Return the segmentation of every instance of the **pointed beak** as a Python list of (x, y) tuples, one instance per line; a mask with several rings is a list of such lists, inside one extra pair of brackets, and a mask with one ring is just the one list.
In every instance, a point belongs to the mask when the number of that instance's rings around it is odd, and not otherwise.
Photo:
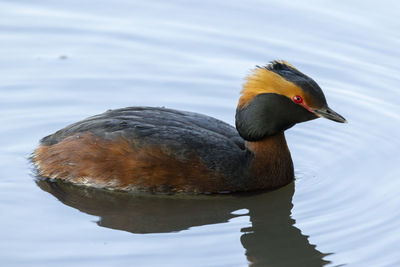
[(313, 110), (314, 113), (319, 117), (325, 118), (331, 120), (342, 123), (347, 123), (346, 119), (339, 114), (332, 110), (331, 108), (327, 107), (326, 108), (316, 109)]

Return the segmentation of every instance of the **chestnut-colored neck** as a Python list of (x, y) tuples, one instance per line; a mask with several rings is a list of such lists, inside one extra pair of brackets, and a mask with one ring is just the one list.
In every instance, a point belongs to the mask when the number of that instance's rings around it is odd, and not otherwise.
[(253, 157), (250, 168), (253, 175), (249, 186), (255, 189), (258, 188), (276, 188), (290, 183), (294, 178), (294, 171), (293, 164), (283, 131), (282, 131), (275, 135), (267, 137), (259, 141), (246, 141), (246, 148), (251, 151), (253, 155)]

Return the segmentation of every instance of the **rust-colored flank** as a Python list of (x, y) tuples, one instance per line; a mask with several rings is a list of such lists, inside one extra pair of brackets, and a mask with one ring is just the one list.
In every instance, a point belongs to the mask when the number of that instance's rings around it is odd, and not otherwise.
[(142, 147), (122, 138), (117, 141), (105, 140), (90, 133), (74, 135), (66, 138), (59, 143), (49, 146), (41, 145), (34, 151), (34, 162), (38, 166), (41, 176), (60, 179), (79, 184), (110, 189), (129, 190), (143, 190), (157, 192), (212, 192), (224, 186), (218, 174), (211, 171), (193, 154), (191, 158), (180, 160), (158, 147)]

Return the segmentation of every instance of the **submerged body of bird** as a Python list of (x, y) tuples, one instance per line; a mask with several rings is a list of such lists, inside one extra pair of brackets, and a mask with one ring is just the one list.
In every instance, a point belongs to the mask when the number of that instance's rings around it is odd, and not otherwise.
[(72, 183), (114, 190), (164, 192), (218, 193), (278, 188), (289, 183), (294, 179), (294, 171), (291, 156), (283, 132), (297, 123), (323, 117), (339, 122), (345, 122), (344, 118), (329, 108), (324, 95), (317, 83), (285, 61), (275, 61), (264, 67), (257, 67), (244, 85), (236, 112), (236, 128), (217, 119), (196, 113), (179, 111), (165, 108), (135, 107), (111, 110), (70, 125), (42, 139), (32, 158), (40, 176), (68, 181)]

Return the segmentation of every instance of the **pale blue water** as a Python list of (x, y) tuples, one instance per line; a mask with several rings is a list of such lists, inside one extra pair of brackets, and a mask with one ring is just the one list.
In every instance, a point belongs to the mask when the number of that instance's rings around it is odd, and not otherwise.
[[(255, 266), (338, 266), (400, 266), (400, 155), (399, 56), (400, 34), (399, 3), (395, 1), (138, 1), (0, 1), (0, 191), (0, 266), (90, 266), (246, 266), (253, 262)], [(136, 105), (161, 106), (204, 113), (234, 124), (235, 109), (243, 79), (255, 65), (262, 65), (273, 59), (285, 59), (316, 80), (323, 89), (331, 107), (345, 117), (350, 124), (344, 125), (325, 120), (317, 120), (298, 125), (286, 132), (295, 165), (297, 179), (294, 184), (274, 192), (249, 196), (199, 197), (161, 197), (120, 195), (42, 183), (37, 185), (27, 158), (42, 137), (73, 122), (109, 109)]]

